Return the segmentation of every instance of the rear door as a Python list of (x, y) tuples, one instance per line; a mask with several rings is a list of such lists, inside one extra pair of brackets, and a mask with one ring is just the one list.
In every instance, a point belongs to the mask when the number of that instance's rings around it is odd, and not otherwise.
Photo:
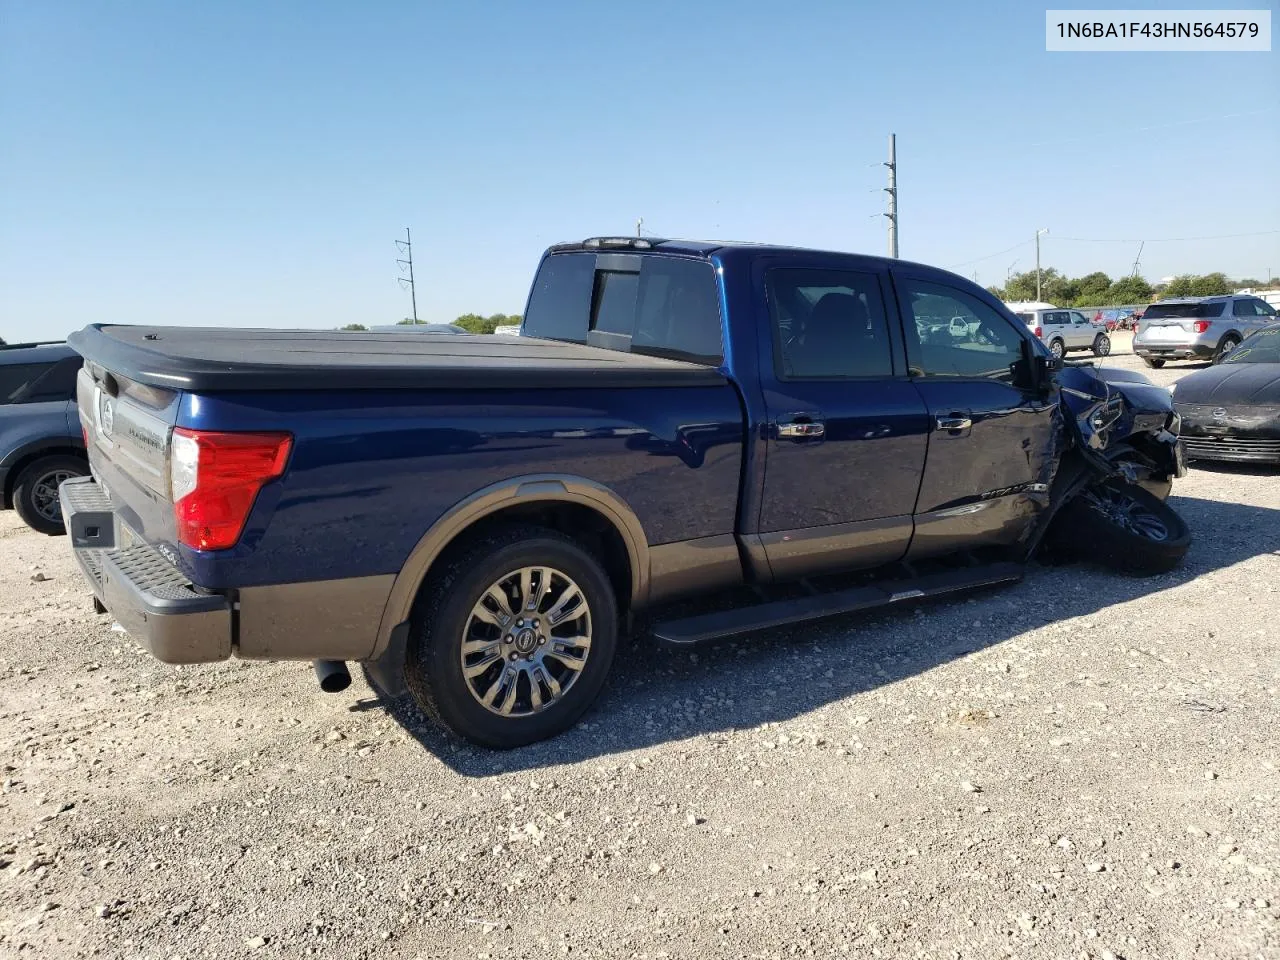
[[(922, 398), (907, 377), (899, 329), (889, 322), (889, 287), (886, 269), (813, 269), (782, 266), (765, 261), (759, 264), (757, 280), (769, 305), (769, 323), (761, 326), (761, 381), (767, 413), (766, 466), (758, 528), (773, 575), (781, 580), (834, 569), (874, 566), (900, 559), (907, 550), (913, 527), (911, 515), (924, 465), (929, 421)], [(950, 314), (935, 319), (941, 336), (948, 328)]]
[[(1015, 386), (1012, 365), (1037, 348), (1023, 325), (974, 292), (940, 282), (933, 275), (895, 268), (894, 277), (913, 385), (924, 399), (930, 422), (928, 454), (915, 511), (915, 533), (907, 559), (947, 553), (966, 547), (1013, 544), (1044, 507), (1056, 455), (1055, 401)], [(942, 340), (928, 335), (930, 317), (940, 312), (969, 317), (972, 333), (967, 340)]]
[(1069, 345), (1075, 349), (1082, 349), (1091, 346), (1095, 335), (1095, 330), (1089, 318), (1079, 311), (1070, 311), (1071, 324)]
[(1070, 312), (1065, 310), (1046, 311), (1042, 314), (1043, 326), (1042, 340), (1047, 344), (1051, 344), (1054, 339), (1060, 339), (1067, 348), (1072, 347), (1071, 336)]

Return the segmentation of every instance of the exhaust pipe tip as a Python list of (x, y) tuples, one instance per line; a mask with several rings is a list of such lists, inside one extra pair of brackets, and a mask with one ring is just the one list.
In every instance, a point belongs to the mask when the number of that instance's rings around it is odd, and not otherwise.
[(326, 693), (338, 693), (347, 689), (351, 683), (351, 677), (345, 662), (336, 660), (316, 660), (313, 665), (321, 690)]

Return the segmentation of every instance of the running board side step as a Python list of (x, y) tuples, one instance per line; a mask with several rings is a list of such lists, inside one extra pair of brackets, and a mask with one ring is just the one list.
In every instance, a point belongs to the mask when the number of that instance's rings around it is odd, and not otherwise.
[(1021, 580), (1025, 570), (1023, 564), (1005, 562), (924, 575), (910, 579), (897, 579), (821, 594), (763, 603), (735, 609), (655, 622), (651, 629), (653, 637), (662, 642), (679, 645), (693, 644), (720, 638), (891, 605), (902, 601), (936, 597), (955, 592)]

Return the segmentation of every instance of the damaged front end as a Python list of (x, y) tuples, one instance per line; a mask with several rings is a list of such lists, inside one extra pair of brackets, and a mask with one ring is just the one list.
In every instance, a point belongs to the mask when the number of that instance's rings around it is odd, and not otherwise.
[(1051, 491), (1049, 504), (1031, 538), (1028, 556), (1035, 553), (1093, 559), (1129, 573), (1166, 572), (1179, 562), (1191, 543), (1186, 524), (1166, 502), (1173, 480), (1187, 474), (1185, 454), (1178, 438), (1179, 421), (1169, 392), (1138, 373), (1120, 370), (1100, 370), (1090, 365), (1064, 365), (1056, 375), (1065, 447)]
[(1091, 365), (1069, 365), (1059, 372), (1060, 397), (1065, 414), (1063, 419), (1072, 445), (1099, 476), (1119, 475), (1165, 500), (1175, 479), (1187, 475), (1185, 453), (1178, 439), (1179, 419), (1173, 408), (1171, 393), (1135, 371), (1096, 368)]

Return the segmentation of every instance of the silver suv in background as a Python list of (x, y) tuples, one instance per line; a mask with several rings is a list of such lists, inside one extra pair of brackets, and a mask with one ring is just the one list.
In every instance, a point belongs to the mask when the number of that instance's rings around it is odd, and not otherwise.
[(83, 358), (64, 343), (0, 345), (0, 504), (6, 509), (15, 509), (27, 525), (40, 532), (52, 535), (64, 532), (58, 489), (61, 481), (90, 473), (75, 400), (75, 383)]
[(1148, 367), (1159, 368), (1168, 360), (1199, 359), (1215, 359), (1233, 350), (1246, 335), (1276, 320), (1276, 310), (1262, 299), (1248, 294), (1209, 297), (1169, 299), (1152, 304), (1144, 312), (1133, 341), (1133, 350)]
[(1055, 357), (1062, 357), (1072, 350), (1091, 350), (1095, 356), (1104, 357), (1110, 353), (1111, 345), (1108, 335), (1080, 311), (1060, 308), (1021, 310), (1016, 313), (1040, 340), (1046, 343)]

